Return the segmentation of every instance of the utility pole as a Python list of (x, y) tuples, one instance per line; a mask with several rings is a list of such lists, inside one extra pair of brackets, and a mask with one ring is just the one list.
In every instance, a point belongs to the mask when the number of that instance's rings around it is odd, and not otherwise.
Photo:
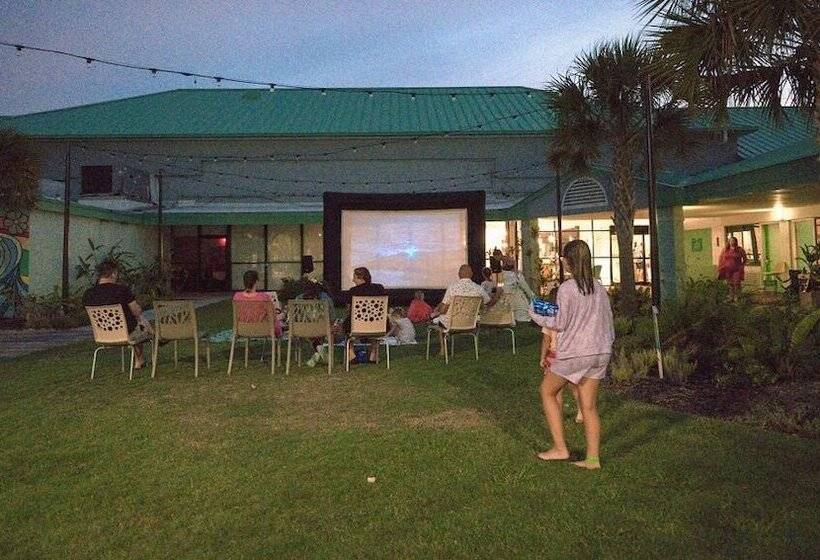
[(71, 145), (67, 142), (66, 147), (64, 178), (63, 238), (62, 257), (62, 288), (61, 293), (64, 300), (68, 298), (70, 289), (69, 280), (69, 243), (70, 221), (71, 172)]

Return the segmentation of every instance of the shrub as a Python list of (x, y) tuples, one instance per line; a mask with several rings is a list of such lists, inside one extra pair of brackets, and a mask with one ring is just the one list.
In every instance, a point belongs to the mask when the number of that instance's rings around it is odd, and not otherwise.
[(64, 300), (57, 292), (44, 296), (30, 295), (26, 297), (24, 304), (26, 328), (72, 328), (88, 324), (88, 319), (79, 294), (74, 295)]
[(683, 383), (687, 381), (695, 370), (696, 364), (693, 360), (692, 355), (688, 352), (673, 347), (662, 352), (662, 360), (664, 371), (664, 377), (669, 381), (675, 383)]
[(631, 382), (647, 378), (654, 367), (657, 371), (657, 358), (655, 350), (651, 349), (645, 349), (632, 352), (621, 350), (614, 355), (611, 364), (611, 368), (612, 378), (617, 382)]

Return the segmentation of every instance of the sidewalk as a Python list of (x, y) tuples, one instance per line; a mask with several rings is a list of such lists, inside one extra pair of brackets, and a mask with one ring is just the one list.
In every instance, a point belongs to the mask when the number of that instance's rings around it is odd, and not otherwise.
[[(0, 359), (8, 359), (79, 342), (92, 340), (91, 326), (85, 326), (71, 329), (36, 329), (0, 330)], [(194, 300), (194, 304), (196, 308), (227, 299), (227, 295), (217, 295), (201, 297)], [(146, 310), (145, 315), (149, 320), (153, 320), (153, 310)]]

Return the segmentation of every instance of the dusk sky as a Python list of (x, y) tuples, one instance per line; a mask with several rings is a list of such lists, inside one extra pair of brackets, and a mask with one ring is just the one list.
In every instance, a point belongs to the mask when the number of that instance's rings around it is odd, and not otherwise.
[[(600, 41), (640, 31), (635, 0), (560, 0), (537, 2), (413, 1), (258, 1), (222, 2), (211, 0), (184, 2), (152, 1), (38, 1), (0, 0), (0, 41), (28, 44), (123, 62), (272, 82), (314, 86), (461, 86), (516, 85), (542, 87), (549, 77), (566, 70), (574, 55)], [(0, 114), (15, 115), (180, 88), (215, 87), (215, 82), (180, 77), (152, 76), (146, 72), (110, 68), (48, 54), (24, 51), (19, 57), (14, 48), (0, 47)]]

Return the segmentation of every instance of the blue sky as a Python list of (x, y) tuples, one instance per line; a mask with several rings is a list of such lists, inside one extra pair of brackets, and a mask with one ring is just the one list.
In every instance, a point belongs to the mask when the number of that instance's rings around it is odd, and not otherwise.
[[(282, 83), (333, 87), (515, 85), (542, 87), (549, 77), (566, 70), (574, 55), (597, 42), (640, 31), (635, 0), (495, 1), (311, 1), (261, 1), (221, 2), (213, 0), (182, 2), (154, 1), (44, 1), (0, 0), (0, 40), (63, 50), (125, 62)], [(81, 61), (25, 51), (19, 57), (13, 48), (0, 48), (0, 114), (21, 114), (178, 88), (216, 86), (212, 83), (180, 77), (153, 77), (146, 73), (88, 65)]]

